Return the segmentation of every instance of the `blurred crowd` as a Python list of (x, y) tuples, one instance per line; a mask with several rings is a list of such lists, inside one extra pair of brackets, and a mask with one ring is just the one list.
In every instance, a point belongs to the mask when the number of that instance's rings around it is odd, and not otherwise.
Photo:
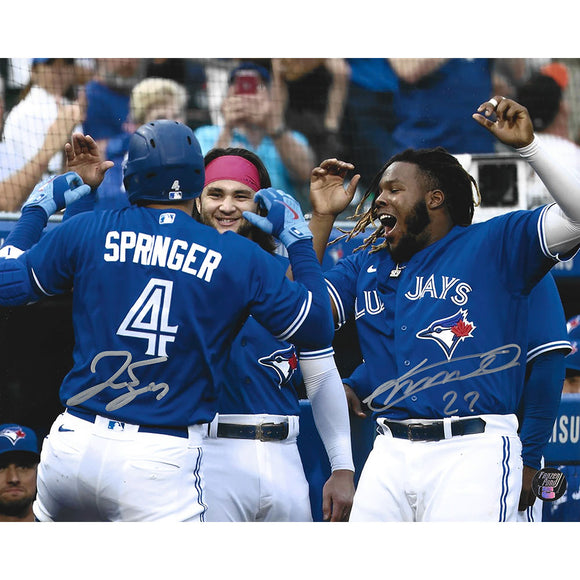
[(360, 189), (393, 153), (408, 148), (443, 146), (452, 154), (493, 154), (497, 149), (489, 134), (465, 122), (481, 102), (496, 94), (518, 99), (532, 112), (537, 131), (557, 136), (552, 141), (564, 141), (572, 164), (580, 166), (576, 149), (580, 136), (579, 59), (523, 58), (486, 59), (398, 58), (155, 59), (103, 58), (92, 59), (0, 58), (0, 211), (16, 212), (36, 182), (63, 169), (63, 147), (73, 131), (80, 130), (94, 137), (115, 166), (100, 189), (97, 207), (124, 206), (122, 163), (130, 135), (141, 124), (161, 117), (183, 121), (195, 130), (204, 154), (213, 147), (240, 146), (257, 153), (264, 161), (274, 184), (297, 198), (306, 212), (310, 211), (307, 190), (311, 170), (324, 159), (336, 157), (353, 163), (361, 176)]

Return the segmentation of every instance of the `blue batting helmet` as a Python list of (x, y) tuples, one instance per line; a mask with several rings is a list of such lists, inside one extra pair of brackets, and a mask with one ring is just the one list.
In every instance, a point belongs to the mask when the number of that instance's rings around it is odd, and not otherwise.
[(142, 125), (131, 137), (128, 149), (128, 154), (123, 166), (123, 182), (131, 204), (140, 200), (161, 201), (174, 201), (192, 199), (199, 196), (204, 186), (204, 160), (200, 146), (192, 130), (187, 126), (176, 121), (164, 120), (158, 120)]
[(567, 321), (568, 339), (572, 345), (572, 350), (565, 358), (566, 368), (580, 371), (580, 315), (577, 315)]

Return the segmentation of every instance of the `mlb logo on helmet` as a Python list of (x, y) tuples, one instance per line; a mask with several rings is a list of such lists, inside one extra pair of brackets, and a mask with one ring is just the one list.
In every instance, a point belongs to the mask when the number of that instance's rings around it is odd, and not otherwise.
[(177, 200), (182, 199), (183, 196), (180, 185), (179, 180), (175, 179), (173, 183), (170, 190), (169, 195), (169, 199), (172, 200)]

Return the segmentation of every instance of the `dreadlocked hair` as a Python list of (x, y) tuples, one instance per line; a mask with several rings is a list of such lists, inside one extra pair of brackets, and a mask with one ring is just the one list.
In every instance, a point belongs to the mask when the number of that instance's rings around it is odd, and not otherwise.
[[(375, 228), (372, 234), (364, 239), (362, 245), (356, 248), (355, 252), (371, 247), (370, 253), (376, 252), (388, 246), (386, 240), (376, 245), (377, 240), (381, 237), (383, 229), (381, 224), (375, 225), (376, 211), (375, 200), (379, 194), (379, 184), (386, 169), (395, 162), (403, 162), (412, 163), (418, 166), (425, 180), (425, 185), (429, 190), (440, 189), (445, 194), (445, 203), (453, 224), (465, 227), (472, 223), (474, 210), (481, 202), (481, 195), (475, 179), (468, 173), (454, 156), (448, 153), (442, 146), (430, 149), (408, 149), (390, 158), (374, 177), (358, 204), (354, 213), (349, 219), (358, 220), (350, 232), (339, 229), (343, 234), (335, 239), (333, 243), (345, 238), (349, 240), (362, 233), (371, 225)], [(365, 211), (366, 203), (369, 198), (373, 201)], [(474, 200), (473, 192), (474, 188), (478, 199)]]

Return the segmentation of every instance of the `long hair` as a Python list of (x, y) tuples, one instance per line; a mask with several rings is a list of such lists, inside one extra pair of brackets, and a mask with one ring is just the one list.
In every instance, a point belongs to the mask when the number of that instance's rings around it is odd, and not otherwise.
[[(204, 157), (204, 164), (206, 168), (212, 160), (222, 156), (238, 156), (244, 158), (255, 166), (258, 172), (260, 187), (263, 189), (271, 187), (271, 180), (268, 172), (264, 164), (256, 154), (244, 148), (230, 147), (226, 148), (215, 148), (210, 150)], [(272, 235), (268, 234), (259, 228), (253, 226), (252, 231), (252, 239), (267, 252), (274, 253), (277, 246), (275, 239)], [(194, 203), (193, 216), (197, 221), (200, 221), (200, 215)]]
[[(349, 240), (363, 232), (372, 224), (376, 228), (355, 251), (361, 250), (371, 246), (371, 253), (378, 251), (386, 246), (386, 241), (375, 245), (383, 230), (381, 225), (374, 225), (376, 214), (375, 200), (379, 194), (379, 184), (386, 169), (395, 162), (414, 163), (419, 169), (429, 190), (439, 189), (444, 193), (446, 206), (453, 224), (466, 227), (472, 223), (475, 207), (480, 204), (481, 197), (476, 181), (462, 166), (456, 158), (441, 147), (429, 149), (408, 149), (390, 158), (374, 177), (357, 206), (354, 215), (349, 219), (358, 220), (351, 232), (345, 232), (332, 243), (345, 238)], [(372, 202), (369, 208), (363, 211), (369, 197)], [(474, 200), (473, 188), (477, 195), (477, 201)]]

